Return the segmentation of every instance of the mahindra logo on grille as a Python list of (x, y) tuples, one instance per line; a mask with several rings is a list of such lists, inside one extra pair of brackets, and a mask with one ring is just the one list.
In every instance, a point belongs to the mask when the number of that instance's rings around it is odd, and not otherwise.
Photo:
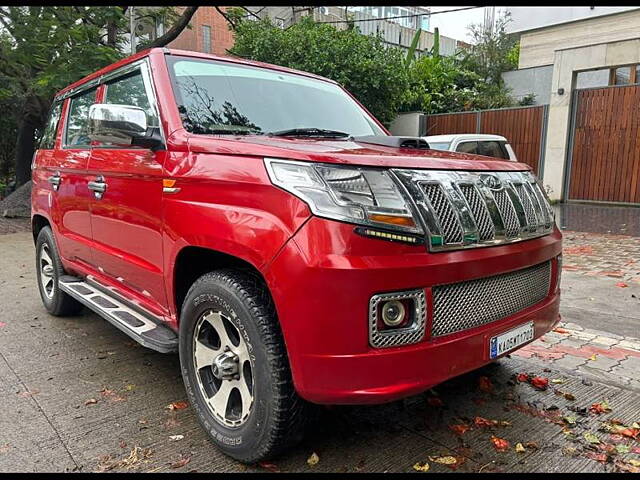
[(497, 191), (501, 190), (503, 186), (501, 180), (497, 176), (491, 175), (481, 175), (480, 180), (487, 188)]

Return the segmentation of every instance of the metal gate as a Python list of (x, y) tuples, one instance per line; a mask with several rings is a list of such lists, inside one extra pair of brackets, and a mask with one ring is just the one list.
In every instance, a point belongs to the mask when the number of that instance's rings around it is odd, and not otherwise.
[(433, 135), (462, 133), (466, 134), (473, 133), (494, 134), (504, 136), (512, 146), (519, 161), (528, 164), (538, 175), (542, 177), (547, 120), (548, 105), (540, 105), (541, 106), (516, 107), (478, 111), (428, 115), (426, 123), (426, 135)]
[(567, 199), (572, 200), (640, 204), (640, 85), (630, 85), (578, 90), (574, 91), (572, 101), (572, 128), (569, 146), (569, 162), (566, 177), (568, 185), (565, 189)]

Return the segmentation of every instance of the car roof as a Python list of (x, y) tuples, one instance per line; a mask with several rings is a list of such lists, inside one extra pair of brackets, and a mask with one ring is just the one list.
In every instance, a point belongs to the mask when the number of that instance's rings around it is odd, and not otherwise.
[(441, 142), (451, 142), (455, 140), (492, 140), (507, 141), (505, 137), (497, 135), (491, 134), (473, 134), (454, 134), (438, 135), (426, 136), (422, 137), (425, 141), (434, 143)]
[(236, 57), (208, 54), (199, 52), (176, 49), (171, 49), (164, 47), (159, 47), (141, 51), (102, 68), (65, 87), (56, 93), (55, 97), (57, 98), (72, 90), (90, 81), (128, 64), (154, 54), (163, 54), (222, 61), (232, 63), (264, 68), (309, 77), (328, 82), (334, 84), (338, 84), (334, 80), (307, 72), (288, 68), (276, 65), (244, 59)]

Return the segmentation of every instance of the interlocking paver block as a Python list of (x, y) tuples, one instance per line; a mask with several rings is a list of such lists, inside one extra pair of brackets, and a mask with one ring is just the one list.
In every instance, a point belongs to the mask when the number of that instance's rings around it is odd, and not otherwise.
[(597, 354), (595, 360), (588, 360), (585, 366), (596, 369), (601, 370), (607, 371), (618, 364), (620, 360), (617, 360), (612, 358), (608, 358)]
[(573, 370), (587, 362), (585, 358), (578, 357), (570, 355), (566, 355), (562, 358), (554, 361), (553, 364), (556, 367), (569, 369)]
[(597, 336), (591, 342), (599, 344), (603, 345), (610, 346), (616, 345), (620, 341), (616, 339)]
[(620, 347), (640, 351), (640, 342), (627, 340), (625, 339), (626, 340), (621, 340), (618, 345)]

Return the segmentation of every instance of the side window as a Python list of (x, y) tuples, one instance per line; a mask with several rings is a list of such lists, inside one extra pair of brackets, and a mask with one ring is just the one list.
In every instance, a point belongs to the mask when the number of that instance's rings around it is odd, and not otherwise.
[(53, 106), (50, 113), (39, 144), (39, 149), (54, 149), (56, 134), (58, 129), (58, 125), (61, 113), (61, 108), (62, 102), (56, 102)]
[(150, 102), (144, 83), (142, 75), (139, 70), (134, 73), (120, 78), (112, 82), (107, 84), (106, 95), (104, 103), (111, 104), (119, 104), (139, 107), (146, 111), (148, 125), (155, 127), (159, 126), (158, 118), (156, 113)]
[(96, 87), (70, 99), (70, 106), (68, 118), (64, 145), (68, 147), (89, 147), (91, 141), (88, 135), (88, 125), (89, 107), (95, 102), (96, 92)]
[(463, 153), (476, 154), (478, 153), (477, 142), (475, 141), (471, 141), (473, 142), (462, 142), (456, 147), (456, 151), (459, 152)]
[(478, 143), (478, 154), (492, 157), (505, 159), (508, 158), (505, 153), (503, 149), (497, 141), (482, 141)]

